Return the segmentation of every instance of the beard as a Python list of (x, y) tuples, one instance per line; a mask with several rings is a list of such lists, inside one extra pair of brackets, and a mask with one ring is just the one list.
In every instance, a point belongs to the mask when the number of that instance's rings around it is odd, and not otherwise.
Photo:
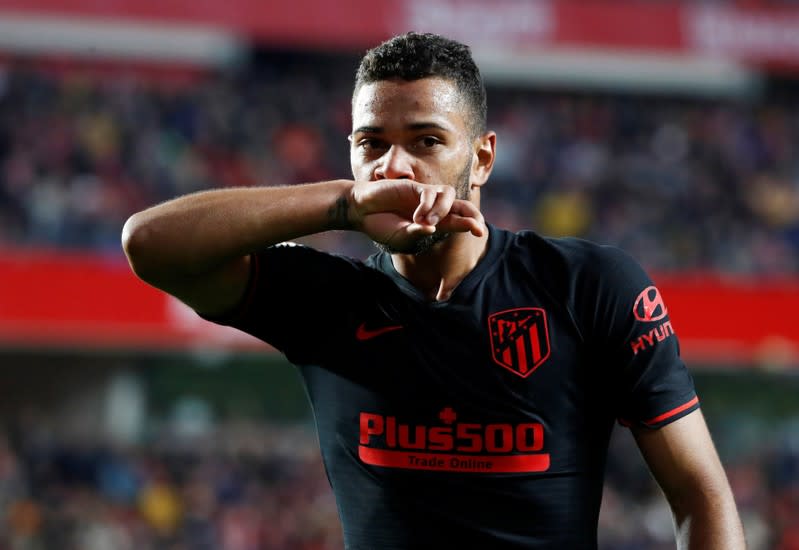
[[(401, 254), (422, 255), (428, 252), (436, 245), (446, 240), (450, 236), (450, 232), (437, 232), (430, 235), (425, 235), (420, 237), (402, 249), (397, 248), (387, 244), (373, 241), (375, 245), (379, 250), (392, 254)], [(470, 194), (471, 159), (470, 158), (455, 181), (456, 199), (469, 200)]]

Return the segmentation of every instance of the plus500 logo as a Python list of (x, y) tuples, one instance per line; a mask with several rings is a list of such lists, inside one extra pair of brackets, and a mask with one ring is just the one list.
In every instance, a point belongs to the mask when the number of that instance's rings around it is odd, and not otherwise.
[(361, 412), (360, 417), (360, 445), (377, 446), (393, 449), (438, 451), (445, 452), (449, 451), (475, 453), (537, 452), (543, 449), (544, 441), (544, 429), (540, 423), (523, 423), (519, 424), (495, 423), (485, 425), (473, 423), (458, 423), (442, 426), (409, 425), (397, 422), (396, 417)]

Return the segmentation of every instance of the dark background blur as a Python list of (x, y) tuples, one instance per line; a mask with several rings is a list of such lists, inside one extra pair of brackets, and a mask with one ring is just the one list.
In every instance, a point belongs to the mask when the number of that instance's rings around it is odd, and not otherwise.
[[(118, 245), (122, 224), (131, 213), (181, 194), (214, 187), (280, 185), (349, 177), (350, 92), (355, 69), (363, 50), (400, 31), (430, 29), (471, 44), (489, 90), (489, 126), (499, 132), (497, 165), (482, 199), (487, 221), (513, 229), (532, 228), (547, 235), (575, 235), (628, 249), (652, 273), (664, 296), (738, 502), (752, 550), (799, 548), (799, 309), (799, 2), (545, 1), (407, 0), (395, 3), (299, 1), (278, 5), (251, 0), (197, 3), (120, 0), (0, 0), (0, 550), (35, 549), (341, 549), (336, 507), (323, 472), (306, 398), (292, 367), (267, 345), (201, 320), (185, 307), (134, 279)], [(621, 550), (674, 548), (670, 513), (626, 430), (619, 426), (613, 438), (600, 525), (601, 549)], [(330, 233), (304, 239), (311, 245), (361, 258), (372, 252), (368, 242), (352, 234)]]

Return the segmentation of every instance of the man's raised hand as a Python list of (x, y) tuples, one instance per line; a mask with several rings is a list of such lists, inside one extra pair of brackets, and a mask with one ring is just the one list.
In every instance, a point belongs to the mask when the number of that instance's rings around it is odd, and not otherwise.
[(352, 227), (368, 235), (373, 240), (401, 250), (419, 238), (437, 232), (453, 233), (458, 232), (470, 232), (476, 236), (483, 236), (485, 229), (485, 222), (478, 208), (467, 200), (457, 199), (453, 186), (424, 184), (410, 180), (381, 180), (370, 182), (356, 182), (352, 187), (349, 198), (348, 218)]

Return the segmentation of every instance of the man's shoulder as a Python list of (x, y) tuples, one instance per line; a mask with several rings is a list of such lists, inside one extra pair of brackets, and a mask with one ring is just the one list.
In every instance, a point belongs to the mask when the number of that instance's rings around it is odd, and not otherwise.
[(293, 242), (282, 242), (266, 248), (256, 254), (259, 264), (268, 267), (262, 271), (264, 276), (272, 280), (279, 279), (287, 283), (302, 283), (308, 278), (318, 281), (322, 278), (330, 282), (340, 282), (344, 280), (359, 281), (375, 270), (363, 260), (339, 253), (320, 249), (305, 244)]
[(571, 269), (586, 269), (592, 271), (598, 271), (628, 262), (635, 262), (631, 256), (623, 250), (615, 246), (603, 244), (577, 237), (551, 237), (541, 235), (532, 230), (523, 230), (515, 233), (507, 232), (511, 237), (513, 246), (518, 249), (530, 255), (540, 263), (547, 263), (551, 268), (553, 259), (564, 264)]
[(362, 266), (365, 262), (357, 258), (352, 257), (342, 253), (321, 249), (304, 243), (292, 241), (285, 241), (270, 246), (262, 250), (260, 254), (264, 256), (284, 256), (293, 260), (299, 261), (305, 260), (310, 261), (333, 262), (345, 263), (357, 266)]
[(635, 288), (639, 291), (652, 283), (645, 271), (631, 255), (619, 247), (603, 244), (577, 237), (553, 237), (543, 236), (531, 230), (524, 230), (514, 233), (506, 231), (506, 237), (510, 239), (508, 247), (509, 253), (507, 260), (524, 266), (524, 270), (551, 289), (559, 289), (568, 296), (595, 295), (602, 293), (632, 292)]

